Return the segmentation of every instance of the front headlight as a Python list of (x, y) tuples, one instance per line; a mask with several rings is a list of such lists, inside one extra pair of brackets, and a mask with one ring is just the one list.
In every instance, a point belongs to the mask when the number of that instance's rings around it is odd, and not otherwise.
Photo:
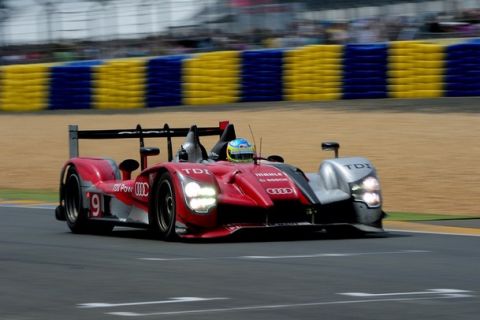
[(367, 204), (368, 207), (373, 208), (378, 207), (382, 205), (382, 200), (380, 184), (377, 178), (372, 176), (369, 176), (365, 178), (352, 184), (351, 185), (352, 195), (355, 201), (363, 202)]
[(213, 186), (204, 184), (190, 179), (182, 175), (181, 179), (184, 193), (185, 201), (188, 207), (193, 211), (197, 213), (208, 213), (210, 209), (216, 206), (217, 202), (217, 191)]
[(378, 179), (374, 177), (368, 177), (364, 179), (362, 183), (362, 187), (367, 191), (371, 192), (380, 190), (380, 185)]

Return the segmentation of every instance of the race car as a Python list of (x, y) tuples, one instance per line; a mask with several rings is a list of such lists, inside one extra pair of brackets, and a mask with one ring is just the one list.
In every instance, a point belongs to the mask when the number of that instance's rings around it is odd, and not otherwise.
[[(165, 240), (184, 238), (213, 238), (230, 236), (240, 230), (259, 229), (326, 230), (340, 226), (347, 226), (363, 232), (383, 232), (382, 221), (385, 215), (382, 209), (382, 194), (376, 170), (370, 161), (361, 157), (338, 157), (339, 144), (335, 142), (322, 142), (322, 149), (334, 151), (334, 158), (322, 161), (317, 172), (307, 173), (292, 165), (286, 164), (281, 156), (275, 155), (264, 158), (256, 155), (250, 162), (227, 162), (227, 145), (237, 138), (234, 125), (224, 120), (215, 127), (172, 128), (166, 123), (163, 128), (144, 129), (139, 125), (134, 129), (96, 130), (79, 130), (77, 125), (69, 126), (70, 158), (60, 171), (59, 204), (55, 211), (56, 219), (65, 221), (73, 233), (104, 233), (112, 231), (115, 226), (123, 226), (147, 228)], [(83, 157), (79, 155), (79, 139), (129, 139), (140, 139), (140, 163), (132, 158), (118, 163), (109, 158)], [(167, 161), (148, 166), (148, 157), (160, 154), (159, 147), (145, 147), (146, 138), (165, 138), (167, 142)], [(209, 153), (201, 143), (200, 137), (219, 135), (218, 140)], [(174, 155), (172, 138), (184, 139)], [(140, 171), (135, 178), (131, 174), (140, 167)]]

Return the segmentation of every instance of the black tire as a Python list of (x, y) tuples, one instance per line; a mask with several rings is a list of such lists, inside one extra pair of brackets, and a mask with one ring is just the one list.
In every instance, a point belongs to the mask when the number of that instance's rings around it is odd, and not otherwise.
[(153, 190), (153, 196), (150, 216), (151, 220), (150, 226), (156, 234), (165, 240), (171, 241), (177, 239), (176, 228), (176, 212), (175, 189), (169, 173), (163, 173), (155, 184)]
[(88, 232), (88, 224), (86, 211), (83, 206), (83, 197), (81, 189), (80, 177), (74, 168), (70, 168), (67, 174), (66, 182), (64, 188), (64, 198), (65, 216), (67, 224), (70, 229), (73, 233), (84, 233)]
[(66, 182), (64, 188), (64, 196), (65, 218), (68, 226), (73, 233), (80, 233), (107, 234), (113, 230), (113, 224), (101, 222), (96, 222), (88, 221), (88, 216), (87, 209), (83, 207), (83, 194), (82, 194), (80, 178), (75, 168), (70, 168), (67, 174)]

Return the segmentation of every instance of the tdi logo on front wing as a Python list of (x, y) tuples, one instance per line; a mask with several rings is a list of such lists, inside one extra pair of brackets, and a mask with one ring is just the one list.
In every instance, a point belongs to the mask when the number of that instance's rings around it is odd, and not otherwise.
[(268, 194), (273, 195), (289, 195), (294, 193), (294, 190), (291, 188), (267, 188), (266, 191)]
[(139, 197), (148, 197), (149, 193), (149, 186), (147, 182), (136, 182), (135, 185), (135, 195)]

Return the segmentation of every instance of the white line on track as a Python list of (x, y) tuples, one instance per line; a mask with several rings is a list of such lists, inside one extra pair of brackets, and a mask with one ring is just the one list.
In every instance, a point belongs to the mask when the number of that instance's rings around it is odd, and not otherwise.
[(322, 253), (299, 255), (284, 255), (272, 256), (260, 255), (244, 256), (222, 257), (215, 257), (205, 258), (201, 257), (197, 258), (170, 258), (152, 257), (138, 258), (139, 260), (152, 261), (174, 261), (197, 260), (228, 259), (251, 260), (257, 260), (280, 259), (301, 259), (318, 258), (341, 257), (352, 257), (356, 256), (377, 255), (405, 254), (429, 253), (432, 251), (420, 250), (402, 250), (400, 251), (369, 252), (349, 253)]
[(140, 302), (120, 303), (105, 303), (101, 302), (89, 303), (78, 304), (77, 307), (80, 308), (110, 308), (130, 306), (151, 305), (163, 304), (180, 303), (193, 302), (204, 301), (221, 300), (225, 300), (230, 298), (218, 297), (212, 298), (190, 297), (175, 297), (167, 300), (153, 301)]
[(440, 294), (442, 295), (463, 294), (471, 292), (471, 291), (455, 289), (429, 289), (425, 291), (407, 292), (382, 293), (372, 293), (358, 292), (354, 292), (338, 293), (339, 295), (343, 295), (357, 297), (377, 297), (390, 296), (413, 295), (423, 295)]
[(419, 253), (426, 253), (430, 251), (418, 250), (403, 250), (401, 251), (397, 251), (375, 252), (351, 253), (327, 253), (304, 255), (297, 255), (263, 256), (242, 256), (237, 258), (242, 259), (293, 259), (312, 258), (335, 257), (349, 257), (353, 256), (374, 255), (400, 254)]
[(111, 315), (129, 317), (165, 316), (170, 315), (206, 314), (211, 313), (221, 313), (239, 311), (269, 310), (280, 309), (307, 307), (334, 305), (356, 304), (369, 303), (392, 302), (415, 301), (426, 300), (449, 299), (454, 299), (472, 297), (472, 295), (464, 295), (460, 296), (451, 294), (453, 295), (443, 295), (445, 296), (434, 295), (430, 297), (416, 297), (394, 298), (370, 299), (339, 301), (314, 302), (310, 303), (284, 304), (268, 305), (262, 305), (238, 307), (189, 310), (170, 311), (162, 312), (145, 313), (127, 312), (109, 312), (105, 314)]
[(151, 261), (187, 261), (200, 260), (204, 260), (208, 258), (157, 258), (151, 257), (153, 258), (138, 258), (138, 260)]

